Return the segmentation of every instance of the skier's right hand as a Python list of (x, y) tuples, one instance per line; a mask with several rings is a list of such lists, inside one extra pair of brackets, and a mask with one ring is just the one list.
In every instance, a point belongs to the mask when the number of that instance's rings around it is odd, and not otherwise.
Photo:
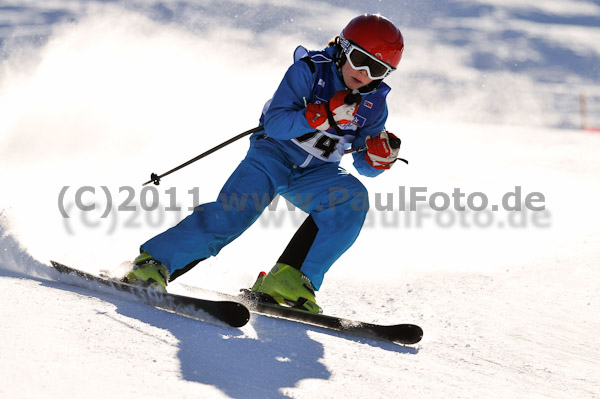
[(308, 104), (305, 113), (306, 118), (310, 126), (317, 130), (325, 131), (331, 127), (330, 122), (331, 118), (337, 124), (346, 124), (351, 123), (354, 116), (361, 101), (361, 97), (359, 93), (353, 93), (349, 90), (342, 90), (335, 93), (328, 103)]

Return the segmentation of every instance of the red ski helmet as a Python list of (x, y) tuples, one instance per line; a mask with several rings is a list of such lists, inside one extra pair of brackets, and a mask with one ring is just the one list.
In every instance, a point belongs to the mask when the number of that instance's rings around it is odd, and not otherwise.
[(341, 33), (341, 37), (346, 39), (356, 44), (373, 56), (389, 65), (394, 69), (396, 69), (401, 59), (404, 48), (404, 42), (403, 37), (399, 29), (388, 19), (380, 15), (368, 14), (363, 14), (351, 20)]

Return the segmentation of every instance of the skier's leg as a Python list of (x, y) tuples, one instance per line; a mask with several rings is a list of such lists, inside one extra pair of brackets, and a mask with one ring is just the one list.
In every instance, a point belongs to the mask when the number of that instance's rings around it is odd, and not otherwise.
[[(328, 166), (309, 172), (306, 177), (301, 177), (285, 196), (289, 198), (299, 198), (298, 193), (303, 193), (305, 202), (297, 204), (310, 214), (294, 236), (278, 261), (296, 267), (309, 278), (317, 290), (321, 287), (324, 275), (335, 261), (354, 243), (362, 228), (369, 206), (367, 190), (360, 181), (340, 168)], [(308, 195), (312, 196), (312, 201), (305, 201)]]
[(279, 263), (290, 265), (298, 270), (300, 270), (313, 243), (319, 230), (311, 214), (309, 215), (298, 229), (277, 261)]
[(201, 259), (216, 255), (220, 250), (244, 232), (260, 215), (276, 194), (281, 181), (286, 181), (289, 171), (278, 156), (268, 149), (253, 147), (225, 184), (216, 201), (197, 207), (194, 212), (174, 227), (149, 240), (141, 246), (141, 250), (150, 253), (152, 257), (166, 266), (171, 274), (177, 277), (182, 271), (190, 269), (189, 265)]
[(261, 272), (251, 291), (267, 295), (280, 304), (287, 304), (312, 312), (320, 312), (320, 307), (316, 304), (315, 291), (320, 287), (324, 275), (333, 263), (352, 245), (359, 233), (368, 210), (368, 198), (366, 189), (358, 180), (335, 165), (330, 164), (314, 170), (299, 172), (288, 190), (283, 194), (285, 198), (310, 214), (295, 234), (276, 264), (267, 275)]

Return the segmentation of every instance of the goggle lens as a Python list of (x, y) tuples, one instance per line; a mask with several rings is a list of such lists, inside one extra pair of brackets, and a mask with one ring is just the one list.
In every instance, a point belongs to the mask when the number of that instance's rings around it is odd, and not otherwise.
[(390, 68), (380, 62), (375, 60), (356, 48), (353, 48), (350, 53), (348, 57), (351, 61), (351, 65), (356, 69), (360, 67), (367, 67), (369, 70), (372, 77), (376, 79), (385, 77), (385, 76), (390, 70)]

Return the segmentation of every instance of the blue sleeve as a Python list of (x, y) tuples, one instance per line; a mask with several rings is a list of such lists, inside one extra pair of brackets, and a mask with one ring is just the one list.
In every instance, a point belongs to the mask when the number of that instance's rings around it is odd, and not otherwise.
[(265, 131), (271, 137), (281, 140), (288, 140), (298, 137), (314, 130), (308, 123), (305, 116), (305, 98), (307, 102), (310, 98), (314, 80), (313, 75), (307, 63), (302, 61), (297, 61), (288, 70), (273, 97), (270, 105), (265, 115), (264, 122)]
[[(361, 129), (358, 136), (352, 144), (354, 148), (365, 146), (366, 138), (376, 136), (385, 128), (385, 124), (388, 114), (387, 104), (377, 120), (372, 124)], [(369, 164), (365, 158), (366, 154), (365, 150), (353, 153), (354, 162), (353, 164), (356, 170), (362, 175), (368, 177), (376, 177), (385, 171), (383, 170), (374, 168)]]

